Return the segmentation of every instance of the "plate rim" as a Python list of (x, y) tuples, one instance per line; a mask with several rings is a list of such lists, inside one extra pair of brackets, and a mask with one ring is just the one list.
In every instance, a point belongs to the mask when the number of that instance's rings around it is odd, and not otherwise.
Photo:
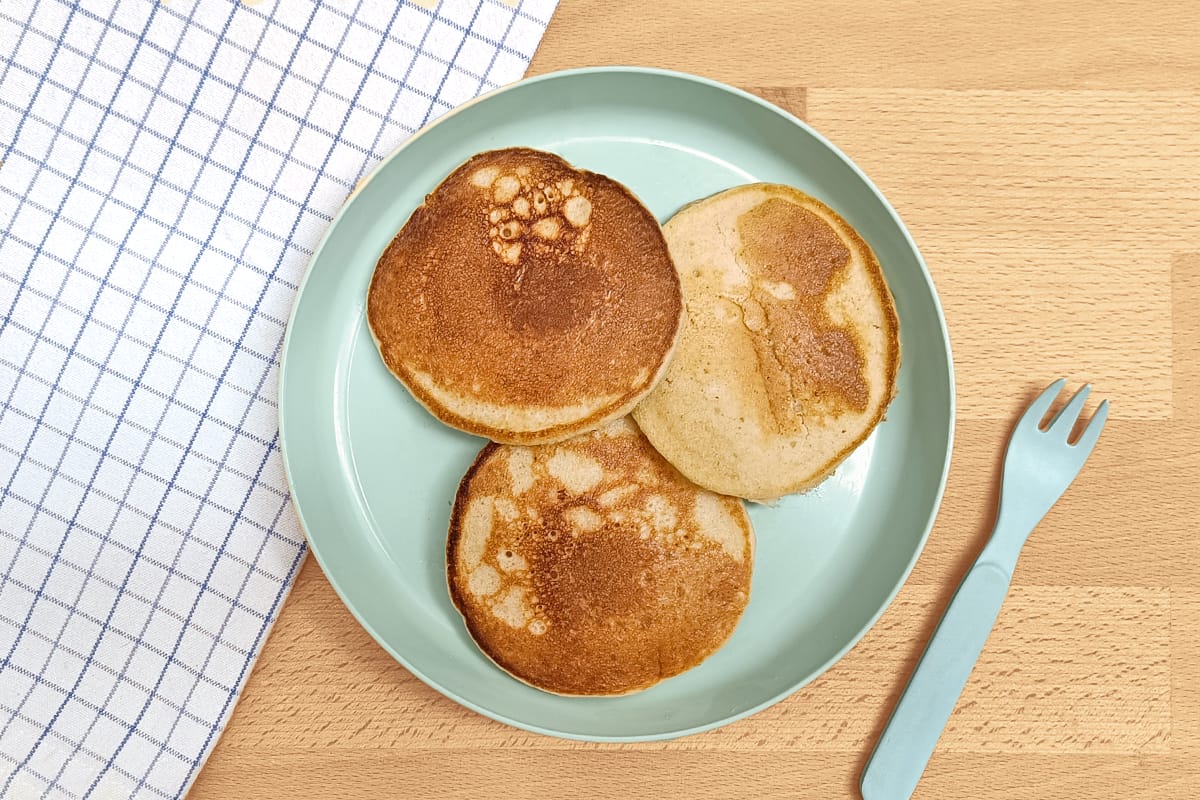
[[(413, 676), (447, 698), (486, 717), (522, 730), (568, 740), (618, 743), (672, 740), (719, 728), (747, 718), (786, 699), (828, 671), (863, 639), (890, 607), (909, 578), (926, 545), (942, 505), (952, 459), (957, 417), (957, 391), (951, 343), (942, 303), (926, 263), (913, 237), (886, 196), (854, 161), (817, 130), (792, 113), (748, 91), (708, 77), (677, 70), (626, 65), (606, 65), (557, 70), (522, 79), (474, 97), (413, 132), (357, 182), (329, 222), (306, 265), (290, 309), (280, 353), (277, 386), (277, 416), (280, 455), (291, 504), (310, 552), (345, 608), (378, 645)], [(414, 667), (360, 614), (330, 571), (309, 531), (309, 527), (298, 499), (286, 442), (285, 392), (291, 342), (299, 307), (311, 274), (333, 232), (359, 194), (397, 156), (416, 141), (436, 130), (442, 122), (477, 104), (527, 85), (600, 73), (655, 76), (694, 83), (747, 100), (779, 116), (809, 134), (845, 164), (874, 195), (899, 230), (915, 258), (934, 305), (946, 361), (949, 396), (946, 450), (933, 502), (916, 548), (881, 606), (842, 647), (803, 680), (757, 704), (714, 721), (675, 730), (647, 734), (597, 735), (564, 731), (511, 718), (465, 698)]]

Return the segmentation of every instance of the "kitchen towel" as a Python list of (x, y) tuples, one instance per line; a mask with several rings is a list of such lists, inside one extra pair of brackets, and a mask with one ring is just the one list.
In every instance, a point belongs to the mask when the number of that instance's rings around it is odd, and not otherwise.
[(176, 797), (185, 793), (218, 738), (306, 551), (290, 504), (277, 445), (276, 386), (281, 340), (296, 287), (323, 231), (358, 179), (411, 133), (456, 104), (524, 75), (556, 0), (444, 0), (440, 3), (187, 0), (96, 2), (3, 0), (0, 17), (0, 797)]

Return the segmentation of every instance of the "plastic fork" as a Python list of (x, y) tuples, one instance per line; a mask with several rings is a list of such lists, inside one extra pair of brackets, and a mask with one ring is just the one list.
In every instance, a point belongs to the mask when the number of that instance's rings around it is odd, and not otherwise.
[(926, 648), (862, 775), (861, 790), (864, 800), (908, 800), (914, 790), (991, 631), (1007, 593), (1020, 550), (1035, 527), (1072, 482), (1096, 444), (1108, 414), (1108, 400), (1102, 401), (1076, 442), (1068, 441), (1091, 390), (1084, 385), (1044, 428), (1041, 422), (1066, 383), (1061, 379), (1054, 382), (1033, 401), (1017, 423), (1010, 438), (1004, 464), (1000, 503), (994, 530), (986, 546), (959, 587)]

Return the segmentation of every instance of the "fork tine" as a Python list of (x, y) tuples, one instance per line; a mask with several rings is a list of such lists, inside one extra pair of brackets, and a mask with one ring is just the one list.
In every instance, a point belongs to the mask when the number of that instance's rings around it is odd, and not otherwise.
[(1054, 417), (1047, 426), (1047, 430), (1052, 430), (1059, 434), (1065, 427), (1065, 434), (1068, 435), (1078, 419), (1085, 403), (1091, 391), (1091, 384), (1084, 384), (1071, 399)]
[(1083, 458), (1087, 457), (1095, 445), (1107, 420), (1109, 409), (1109, 403), (1107, 399), (1100, 403), (1087, 426), (1074, 446), (1078, 448)]
[(1018, 422), (1018, 427), (1038, 427), (1050, 406), (1060, 393), (1065, 385), (1066, 381), (1060, 378), (1049, 385), (1029, 406)]

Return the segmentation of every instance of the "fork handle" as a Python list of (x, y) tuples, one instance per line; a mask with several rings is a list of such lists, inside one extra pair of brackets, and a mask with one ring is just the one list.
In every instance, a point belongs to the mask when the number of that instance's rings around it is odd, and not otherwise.
[(860, 788), (864, 800), (907, 800), (914, 790), (990, 633), (1009, 588), (1010, 573), (994, 562), (981, 560), (976, 562), (959, 587), (925, 650), (864, 770)]

